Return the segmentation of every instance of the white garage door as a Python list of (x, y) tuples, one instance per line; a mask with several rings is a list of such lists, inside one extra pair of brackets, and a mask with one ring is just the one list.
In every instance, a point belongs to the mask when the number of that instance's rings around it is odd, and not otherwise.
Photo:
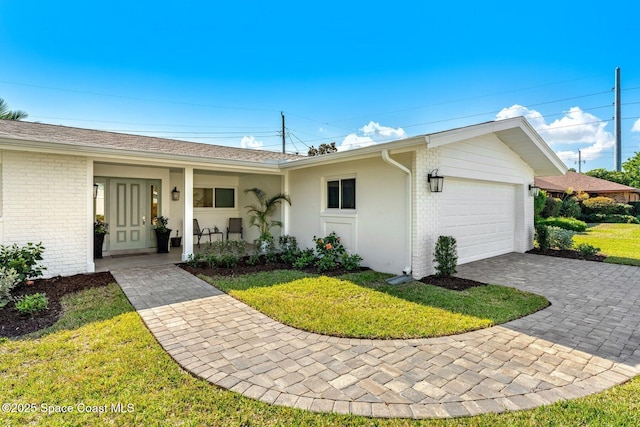
[(439, 235), (449, 235), (457, 238), (458, 255), (460, 264), (506, 253), (513, 252), (514, 248), (515, 218), (515, 189), (514, 185), (451, 179), (445, 179), (443, 192), (435, 195), (438, 200), (439, 212)]

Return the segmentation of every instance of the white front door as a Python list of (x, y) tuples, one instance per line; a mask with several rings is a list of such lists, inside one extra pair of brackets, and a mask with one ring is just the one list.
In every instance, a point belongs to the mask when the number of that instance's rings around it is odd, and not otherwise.
[(152, 232), (151, 224), (154, 212), (152, 212), (155, 185), (146, 180), (126, 179), (115, 178), (110, 180), (110, 220), (110, 231), (109, 235), (110, 243), (109, 251), (145, 249), (155, 244), (155, 238), (151, 236)]

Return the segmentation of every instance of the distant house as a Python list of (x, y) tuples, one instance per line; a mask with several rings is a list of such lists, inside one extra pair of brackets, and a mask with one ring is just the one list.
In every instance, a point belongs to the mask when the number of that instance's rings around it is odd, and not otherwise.
[(574, 194), (581, 191), (588, 193), (590, 197), (603, 196), (611, 198), (620, 203), (626, 203), (640, 200), (640, 189), (593, 177), (584, 174), (568, 171), (565, 175), (536, 177), (535, 184), (546, 192), (554, 197), (562, 197), (569, 190)]
[[(157, 245), (152, 227), (155, 216), (169, 217), (169, 227), (183, 237), (181, 256), (184, 261), (194, 252), (193, 218), (203, 227), (225, 229), (230, 218), (244, 218), (244, 239), (251, 242), (258, 237), (258, 229), (248, 226), (247, 206), (255, 201), (242, 190), (258, 186), (269, 194), (287, 192), (293, 205), (283, 204), (275, 219), (283, 221), (283, 228), (271, 232), (293, 235), (302, 247), (313, 247), (313, 237), (337, 233), (348, 251), (362, 255), (365, 265), (379, 271), (398, 274), (409, 269), (416, 278), (433, 273), (433, 250), (439, 234), (456, 237), (460, 264), (509, 252), (524, 252), (533, 246), (533, 198), (530, 193), (535, 176), (561, 174), (567, 170), (563, 163), (524, 118), (520, 117), (434, 133), (342, 152), (309, 157), (35, 123), (0, 120), (0, 244), (42, 242), (46, 248), (44, 263), (50, 276), (94, 271), (93, 248), (93, 223), (96, 217), (104, 217), (110, 228), (103, 247), (106, 256), (152, 252)], [(445, 177), (442, 193), (430, 190), (429, 174)]]

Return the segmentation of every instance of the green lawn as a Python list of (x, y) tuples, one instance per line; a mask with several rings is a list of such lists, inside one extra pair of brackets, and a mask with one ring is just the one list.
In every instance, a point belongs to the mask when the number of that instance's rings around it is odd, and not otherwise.
[(415, 281), (399, 286), (388, 286), (383, 279), (391, 276), (371, 271), (350, 274), (341, 278), (317, 277), (295, 271), (283, 270), (235, 277), (201, 277), (205, 280), (267, 315), (281, 322), (300, 329), (321, 334), (343, 337), (380, 339), (399, 338), (417, 338), (443, 336), (484, 328), (529, 314), (547, 306), (549, 302), (543, 297), (506, 287), (492, 285), (473, 288), (462, 292), (452, 291)]
[[(88, 290), (66, 301), (67, 314), (46, 336), (17, 341), (5, 340), (0, 343), (0, 401), (11, 404), (35, 404), (36, 412), (0, 412), (0, 426), (40, 425), (53, 426), (166, 426), (458, 426), (623, 426), (640, 425), (640, 382), (638, 378), (602, 393), (579, 399), (530, 410), (497, 415), (493, 414), (460, 419), (419, 421), (398, 419), (380, 419), (317, 413), (266, 404), (218, 388), (183, 371), (162, 349), (131, 307), (117, 285), (112, 285), (107, 288)], [(45, 409), (51, 406), (71, 406), (73, 412), (64, 414), (42, 412), (43, 404)], [(94, 406), (97, 410), (107, 404), (107, 413), (80, 413), (81, 409)], [(111, 406), (119, 403), (132, 412), (111, 412)]]
[(587, 243), (600, 248), (602, 253), (610, 257), (605, 262), (635, 265), (640, 266), (640, 224), (603, 224), (591, 224), (586, 232), (577, 234), (574, 238), (574, 244)]

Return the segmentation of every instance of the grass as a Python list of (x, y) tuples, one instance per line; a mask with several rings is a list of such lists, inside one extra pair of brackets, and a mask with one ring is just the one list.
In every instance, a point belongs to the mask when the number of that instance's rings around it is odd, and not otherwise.
[[(38, 425), (55, 426), (88, 426), (107, 425), (130, 426), (289, 426), (436, 426), (444, 427), (465, 426), (621, 426), (640, 425), (640, 382), (637, 378), (625, 384), (592, 396), (525, 411), (445, 420), (374, 419), (362, 417), (317, 413), (265, 404), (219, 388), (185, 373), (161, 348), (128, 303), (118, 286), (112, 285), (101, 290), (87, 290), (67, 300), (68, 311), (60, 322), (42, 337), (0, 343), (0, 399), (4, 403), (34, 403), (39, 411), (32, 413), (0, 412), (0, 426)], [(48, 415), (40, 410), (42, 405), (70, 405), (74, 412), (65, 414), (55, 413)], [(86, 406), (107, 406), (106, 413), (79, 413), (80, 403)], [(110, 412), (110, 405), (119, 403), (132, 412)]]
[(591, 224), (585, 233), (580, 233), (574, 237), (574, 244), (587, 243), (600, 248), (602, 253), (608, 256), (605, 262), (620, 264), (640, 266), (640, 225), (636, 224), (611, 224), (604, 223), (600, 224)]
[(318, 277), (294, 271), (282, 270), (235, 277), (203, 278), (226, 292), (278, 321), (300, 329), (321, 334), (343, 337), (381, 339), (395, 338), (400, 339), (444, 336), (484, 328), (529, 314), (547, 306), (548, 302), (544, 297), (501, 286), (490, 285), (457, 292), (414, 281), (398, 286), (387, 285), (384, 279), (390, 276), (371, 271), (349, 274), (340, 278)]

